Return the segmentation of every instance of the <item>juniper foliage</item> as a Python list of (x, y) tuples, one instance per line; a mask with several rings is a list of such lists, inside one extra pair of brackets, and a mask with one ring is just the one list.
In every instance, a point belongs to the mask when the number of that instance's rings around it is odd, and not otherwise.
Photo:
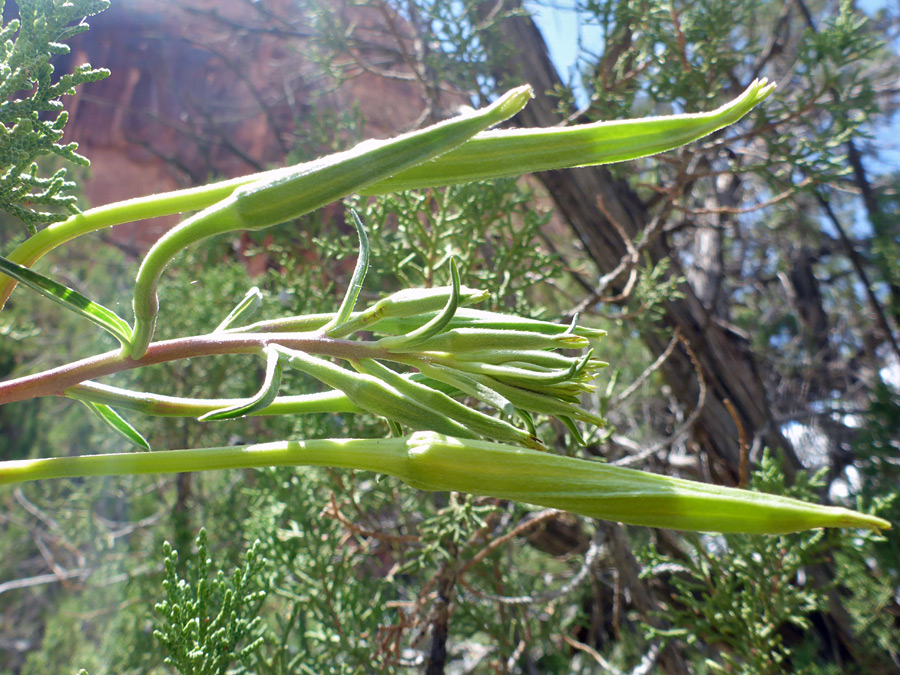
[[(68, 119), (60, 98), (74, 93), (77, 85), (102, 79), (110, 75), (108, 70), (81, 64), (73, 72), (54, 77), (53, 57), (68, 54), (70, 50), (64, 41), (87, 30), (84, 18), (99, 13), (109, 6), (108, 0), (20, 0), (19, 17), (4, 24), (0, 30), (0, 164), (0, 208), (21, 220), (30, 234), (35, 234), (39, 225), (59, 221), (76, 212), (75, 182), (68, 179), (66, 168), (59, 168), (48, 177), (37, 161), (45, 155), (54, 155), (77, 165), (88, 166), (88, 159), (77, 153), (77, 142), (61, 143)], [(6, 4), (0, 0), (0, 15)]]
[(258, 540), (247, 552), (245, 562), (228, 576), (221, 569), (212, 574), (212, 560), (209, 556), (206, 529), (201, 529), (196, 539), (197, 552), (186, 576), (179, 576), (179, 554), (167, 541), (163, 546), (166, 577), (163, 583), (167, 598), (154, 607), (162, 619), (154, 634), (168, 653), (164, 663), (175, 667), (184, 675), (217, 675), (224, 672), (234, 661), (243, 662), (262, 645), (260, 607), (267, 594), (260, 577), (268, 561), (259, 554)]

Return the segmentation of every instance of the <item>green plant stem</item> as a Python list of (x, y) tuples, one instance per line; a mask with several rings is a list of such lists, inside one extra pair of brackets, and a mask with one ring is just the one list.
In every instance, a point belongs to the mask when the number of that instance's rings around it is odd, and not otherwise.
[(402, 467), (406, 460), (406, 441), (401, 439), (332, 439), (301, 441), (284, 441), (243, 446), (79, 456), (0, 462), (0, 485), (45, 479), (156, 473), (175, 473), (223, 469), (238, 469), (277, 466), (326, 466), (370, 470), (393, 474), (402, 473)]
[[(700, 138), (738, 120), (771, 92), (773, 87), (763, 80), (754, 83), (736, 99), (712, 112), (632, 120), (605, 122), (568, 128), (485, 132), (471, 139), (462, 146), (437, 158), (360, 188), (362, 194), (380, 194), (406, 189), (430, 187), (541, 171), (612, 163), (659, 153)], [(132, 199), (88, 210), (46, 228), (24, 242), (7, 256), (9, 260), (29, 267), (53, 249), (79, 236), (108, 227), (139, 220), (204, 209), (230, 196), (238, 187), (275, 178), (288, 172), (314, 172), (333, 158), (328, 157), (286, 169), (281, 168), (193, 188)], [(17, 284), (13, 279), (0, 279), (0, 309)]]
[[(214, 411), (238, 405), (246, 399), (197, 399), (136, 392), (93, 382), (86, 382), (65, 390), (63, 394), (67, 397), (81, 401), (103, 404), (119, 409), (125, 409), (150, 415), (169, 417), (198, 417)], [(352, 403), (342, 391), (329, 391), (318, 393), (277, 397), (268, 407), (249, 413), (254, 416), (311, 414), (318, 413), (364, 413), (362, 409)]]
[(195, 357), (230, 354), (256, 354), (266, 346), (276, 344), (307, 353), (346, 359), (374, 358), (379, 359), (390, 358), (388, 354), (374, 343), (329, 338), (317, 333), (294, 334), (276, 333), (232, 334), (215, 333), (210, 335), (181, 338), (153, 343), (141, 358), (124, 357), (119, 350), (108, 352), (35, 374), (0, 383), (0, 405), (11, 402), (49, 395), (63, 395), (65, 390), (78, 384), (104, 376), (166, 362)]
[[(203, 209), (229, 196), (238, 187), (259, 178), (259, 174), (188, 189), (136, 198), (90, 209), (72, 216), (66, 220), (50, 225), (25, 241), (9, 254), (8, 259), (21, 265), (29, 267), (55, 248), (85, 234), (125, 223)], [(13, 280), (2, 279), (0, 283), (0, 309), (4, 304), (17, 283)]]
[(890, 523), (880, 518), (838, 507), (822, 506), (784, 497), (694, 482), (499, 443), (453, 438), (431, 432), (420, 432), (404, 438), (378, 439), (336, 439), (280, 442), (230, 447), (37, 459), (0, 462), (0, 485), (41, 479), (305, 465), (371, 470), (397, 477), (413, 487), (427, 491), (454, 490), (562, 509), (586, 516), (644, 526), (701, 531), (778, 534), (822, 527), (890, 528)]

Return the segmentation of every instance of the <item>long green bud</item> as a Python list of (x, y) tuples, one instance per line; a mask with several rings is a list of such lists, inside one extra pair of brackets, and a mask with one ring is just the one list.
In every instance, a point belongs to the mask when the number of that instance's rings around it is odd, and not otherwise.
[(259, 230), (296, 218), (407, 168), (440, 155), (463, 143), (477, 133), (507, 119), (520, 110), (532, 96), (531, 87), (524, 86), (512, 90), (484, 109), (388, 140), (366, 142), (348, 151), (327, 157), (319, 161), (286, 169), (236, 189), (229, 197), (188, 219), (162, 237), (145, 256), (137, 275), (133, 303), (135, 318), (134, 334), (129, 355), (137, 359), (144, 354), (152, 338), (158, 312), (157, 286), (164, 269), (177, 254), (190, 245), (213, 236), (236, 230)]
[(401, 478), (411, 486), (424, 490), (453, 490), (507, 499), (560, 509), (586, 516), (630, 524), (681, 530), (760, 534), (779, 534), (821, 527), (857, 527), (871, 529), (889, 529), (891, 524), (883, 519), (842, 508), (816, 505), (789, 498), (685, 480), (492, 442), (461, 440), (432, 433), (418, 433), (411, 436), (409, 442), (409, 462)]
[(459, 148), (436, 159), (413, 167), (363, 190), (362, 194), (379, 194), (416, 188), (440, 186), (523, 174), (539, 171), (621, 162), (673, 149), (696, 140), (737, 121), (771, 93), (775, 85), (762, 79), (755, 81), (737, 98), (711, 112), (652, 117), (632, 120), (610, 121), (560, 128), (490, 131), (479, 134)]
[(890, 529), (891, 523), (881, 518), (838, 507), (823, 506), (785, 497), (694, 482), (492, 442), (456, 439), (432, 432), (419, 432), (403, 438), (381, 439), (336, 439), (280, 442), (231, 447), (22, 460), (0, 462), (0, 485), (41, 479), (302, 465), (327, 466), (369, 470), (396, 476), (414, 488), (431, 491), (454, 490), (566, 510), (589, 517), (651, 527), (731, 533), (778, 534), (823, 527)]

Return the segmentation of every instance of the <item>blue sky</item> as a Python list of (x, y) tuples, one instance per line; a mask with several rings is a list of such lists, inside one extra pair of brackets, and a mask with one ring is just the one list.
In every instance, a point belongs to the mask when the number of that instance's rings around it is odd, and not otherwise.
[[(579, 26), (578, 14), (575, 9), (575, 0), (558, 0), (552, 9), (537, 2), (525, 2), (526, 8), (533, 13), (535, 22), (541, 31), (547, 44), (551, 58), (564, 82), (573, 82), (577, 99), (585, 99), (585, 93), (577, 79), (572, 79), (578, 51), (578, 42), (581, 34), (589, 45), (593, 38), (599, 43), (600, 33), (598, 27)], [(583, 105), (587, 100), (579, 100), (578, 104)]]

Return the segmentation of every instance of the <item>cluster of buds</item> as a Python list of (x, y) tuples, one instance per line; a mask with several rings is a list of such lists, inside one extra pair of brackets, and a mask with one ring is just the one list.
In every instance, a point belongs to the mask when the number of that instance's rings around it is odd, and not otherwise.
[[(471, 308), (488, 297), (488, 292), (462, 287), (455, 261), (450, 259), (451, 285), (440, 288), (402, 290), (359, 312), (352, 311), (368, 264), (368, 241), (362, 223), (353, 212), (360, 239), (360, 256), (347, 294), (338, 313), (280, 319), (224, 331), (273, 333), (306, 331), (337, 341), (361, 333), (376, 339), (351, 340), (342, 366), (318, 356), (272, 342), (263, 349), (272, 373), (257, 396), (254, 410), (250, 401), (206, 414), (206, 418), (232, 417), (266, 409), (260, 403), (272, 404), (276, 400), (271, 394), (282, 364), (306, 373), (347, 398), (344, 402), (329, 392), (327, 400), (386, 418), (394, 430), (433, 431), (464, 439), (485, 439), (544, 449), (536, 434), (532, 414), (553, 415), (580, 437), (575, 421), (602, 427), (604, 419), (580, 406), (581, 396), (594, 390), (591, 382), (605, 363), (593, 357), (593, 348), (605, 331), (578, 326), (575, 320), (568, 326)], [(474, 407), (476, 401), (502, 414), (498, 418)], [(588, 350), (579, 356), (566, 356), (561, 350)]]

